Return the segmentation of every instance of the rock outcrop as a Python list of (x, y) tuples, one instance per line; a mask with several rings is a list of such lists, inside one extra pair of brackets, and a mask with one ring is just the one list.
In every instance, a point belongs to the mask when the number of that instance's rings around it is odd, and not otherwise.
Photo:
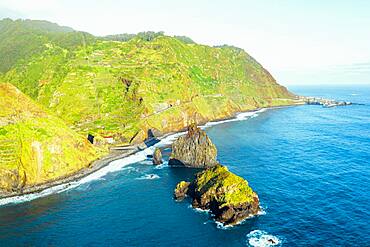
[(189, 188), (190, 182), (182, 181), (179, 183), (178, 183), (174, 191), (174, 197), (175, 199), (180, 201), (184, 199), (186, 196)]
[(303, 101), (304, 102), (309, 105), (320, 105), (324, 107), (329, 108), (337, 106), (343, 106), (352, 105), (352, 102), (341, 101), (337, 101), (337, 100), (321, 98), (313, 97), (299, 96), (298, 99)]
[(156, 148), (153, 154), (153, 164), (155, 165), (159, 165), (163, 163), (161, 150), (158, 148)]
[(195, 168), (205, 168), (215, 166), (217, 163), (216, 159), (217, 155), (217, 150), (215, 146), (204, 131), (199, 128), (194, 124), (191, 124), (188, 128), (188, 133), (185, 135), (178, 138), (172, 145), (172, 151), (169, 162), (169, 165), (176, 166), (183, 166)]
[(192, 198), (192, 204), (194, 208), (199, 208), (205, 210), (210, 210), (216, 221), (223, 223), (225, 225), (234, 225), (247, 218), (256, 215), (259, 211), (259, 200), (258, 196), (249, 186), (247, 181), (229, 171), (226, 166), (219, 165), (214, 166), (196, 174), (196, 178), (190, 183), (182, 181), (177, 186), (174, 193), (175, 199), (180, 200), (184, 198), (185, 194)]

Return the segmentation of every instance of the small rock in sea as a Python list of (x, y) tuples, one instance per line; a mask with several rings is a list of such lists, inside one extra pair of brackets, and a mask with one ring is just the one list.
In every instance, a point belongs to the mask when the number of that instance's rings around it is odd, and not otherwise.
[(158, 148), (156, 148), (153, 154), (153, 164), (155, 165), (159, 165), (163, 163), (161, 150)]
[(188, 133), (185, 135), (178, 138), (172, 145), (172, 151), (169, 162), (169, 165), (176, 166), (182, 166), (196, 168), (205, 168), (215, 166), (217, 163), (216, 159), (217, 155), (217, 150), (215, 146), (204, 131), (199, 128), (194, 124), (191, 124), (188, 128)]
[(276, 241), (272, 239), (268, 239), (268, 242), (274, 245), (276, 245)]
[(174, 191), (174, 199), (181, 201), (182, 200), (185, 198), (189, 188), (190, 182), (182, 181), (179, 183), (178, 183)]

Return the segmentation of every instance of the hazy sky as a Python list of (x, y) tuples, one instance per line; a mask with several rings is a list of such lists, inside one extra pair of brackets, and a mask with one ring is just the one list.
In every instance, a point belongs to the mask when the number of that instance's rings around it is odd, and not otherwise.
[(121, 0), (12, 0), (0, 0), (0, 18), (8, 17), (15, 18), (44, 19), (97, 35), (102, 35), (120, 33), (135, 33), (148, 30), (163, 31), (168, 34), (186, 35), (199, 43), (211, 45), (230, 44), (243, 48), (260, 62), (270, 71), (279, 82), (283, 84), (352, 83), (357, 84), (361, 83), (370, 84), (370, 1), (364, 0), (294, 0), (226, 0), (222, 1), (212, 0), (188, 0), (184, 1), (168, 0)]

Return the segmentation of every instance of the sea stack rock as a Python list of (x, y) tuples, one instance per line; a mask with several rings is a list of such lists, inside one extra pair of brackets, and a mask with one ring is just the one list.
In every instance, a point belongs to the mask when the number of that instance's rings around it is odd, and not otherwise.
[(220, 165), (214, 166), (196, 174), (196, 178), (190, 184), (183, 181), (178, 184), (174, 194), (176, 199), (182, 199), (185, 197), (183, 194), (185, 190), (187, 195), (193, 199), (192, 204), (194, 208), (199, 208), (205, 210), (210, 210), (216, 221), (223, 223), (225, 225), (234, 225), (247, 218), (258, 214), (260, 209), (258, 196), (249, 186), (246, 180), (228, 171), (227, 167)]
[(174, 191), (174, 198), (179, 201), (183, 200), (186, 196), (189, 188), (190, 182), (182, 181), (179, 183), (178, 183)]
[(188, 133), (185, 135), (178, 138), (172, 145), (172, 151), (169, 162), (169, 165), (176, 166), (182, 166), (196, 168), (203, 168), (212, 167), (216, 165), (217, 150), (215, 146), (211, 141), (205, 132), (199, 128), (195, 124), (191, 124), (188, 128)]
[(162, 154), (159, 148), (156, 148), (153, 154), (153, 164), (155, 165), (159, 165), (163, 163), (162, 156)]

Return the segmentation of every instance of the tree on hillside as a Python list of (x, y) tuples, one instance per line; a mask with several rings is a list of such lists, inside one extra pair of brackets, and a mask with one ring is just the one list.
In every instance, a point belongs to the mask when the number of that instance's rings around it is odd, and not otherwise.
[(157, 37), (162, 36), (164, 36), (164, 32), (163, 31), (157, 32), (149, 31), (145, 31), (147, 32), (141, 32), (136, 35), (139, 38), (145, 41), (151, 41)]

